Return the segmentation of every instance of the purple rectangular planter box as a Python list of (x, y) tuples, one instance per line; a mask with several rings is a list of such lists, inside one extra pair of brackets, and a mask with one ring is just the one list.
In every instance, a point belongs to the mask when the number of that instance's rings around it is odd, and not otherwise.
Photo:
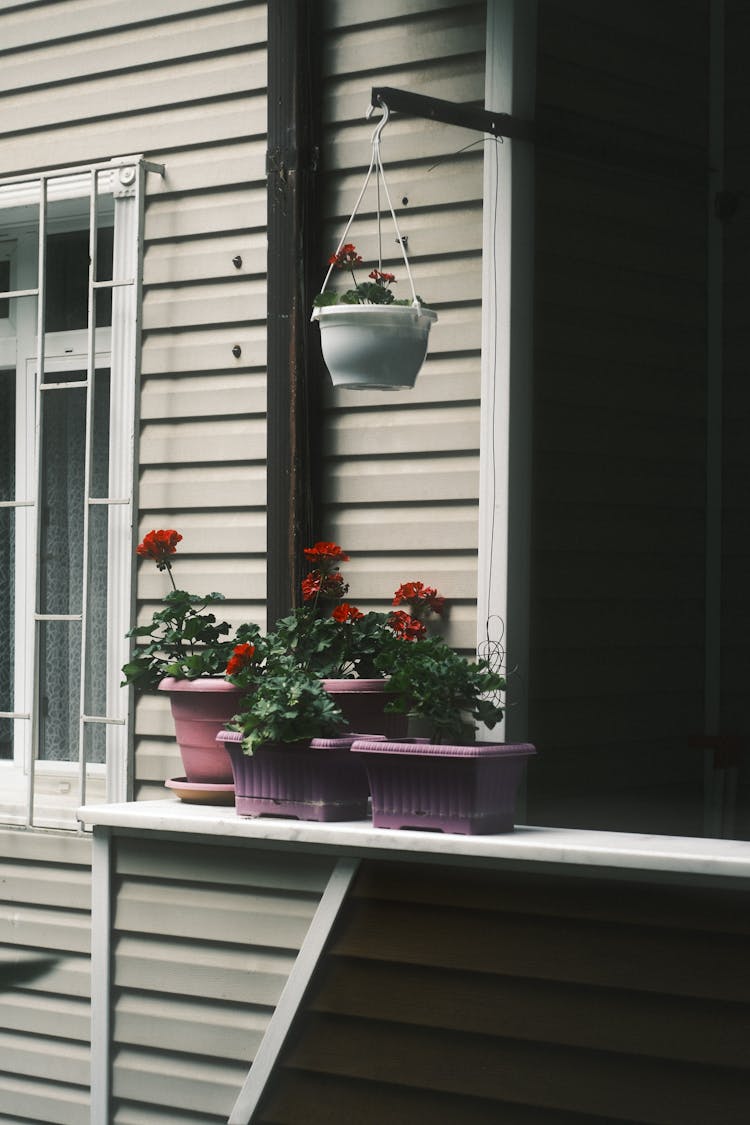
[(355, 736), (331, 739), (314, 739), (308, 744), (278, 744), (258, 747), (252, 756), (245, 755), (241, 747), (242, 736), (239, 732), (222, 731), (217, 738), (224, 743), (231, 759), (234, 777), (236, 811), (240, 816), (256, 817), (267, 815), (318, 821), (358, 820), (367, 818), (369, 792), (366, 773), (362, 760), (352, 755), (350, 749)]
[(537, 752), (531, 744), (477, 744), (466, 746), (441, 745), (423, 741), (401, 742), (360, 740), (353, 742), (352, 753), (361, 755), (366, 764), (372, 798), (372, 819), (375, 827), (392, 829), (413, 828), (464, 834), (493, 834), (513, 831), (517, 793), (527, 758)]

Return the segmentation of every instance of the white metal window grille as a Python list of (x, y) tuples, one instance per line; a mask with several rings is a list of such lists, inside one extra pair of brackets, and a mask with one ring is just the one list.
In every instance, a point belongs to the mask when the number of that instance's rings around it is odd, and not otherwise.
[[(143, 208), (146, 172), (164, 170), (138, 156), (0, 181), (0, 234), (19, 230), (19, 243), (35, 237), (36, 271), (5, 269), (10, 287), (0, 286), (0, 308), (15, 335), (15, 358), (0, 349), (0, 375), (6, 375), (0, 401), (14, 411), (15, 453), (0, 505), (12, 522), (13, 561), (6, 606), (12, 642), (4, 679), (0, 673), (0, 723), (11, 729), (13, 753), (0, 763), (4, 783), (0, 789), (0, 820), (32, 826), (76, 827), (75, 811), (93, 790), (96, 799), (123, 800), (129, 796), (129, 694), (120, 688), (120, 668), (128, 656), (127, 631), (132, 597), (133, 501)], [(71, 213), (77, 211), (88, 234), (87, 274), (77, 287), (85, 304), (85, 329), (74, 333), (53, 309), (47, 257), (57, 232), (71, 229)], [(112, 226), (111, 268), (100, 269), (99, 254), (103, 222)], [(111, 297), (111, 325), (97, 327), (97, 302)], [(24, 323), (33, 340), (31, 356), (23, 356)], [(76, 289), (76, 280), (65, 275), (61, 289), (64, 295)], [(18, 252), (19, 263), (35, 256)], [(15, 397), (8, 391), (15, 372)], [(36, 221), (27, 225), (30, 209)]]

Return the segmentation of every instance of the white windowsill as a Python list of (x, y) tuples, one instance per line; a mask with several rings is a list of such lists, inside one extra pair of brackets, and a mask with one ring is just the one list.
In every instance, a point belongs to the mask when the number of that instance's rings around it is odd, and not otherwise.
[(750, 842), (739, 841), (521, 826), (511, 833), (491, 836), (468, 836), (406, 830), (397, 831), (376, 829), (367, 821), (321, 823), (284, 819), (238, 817), (233, 809), (189, 804), (170, 799), (82, 807), (77, 814), (85, 826), (160, 834), (192, 835), (230, 842), (248, 841), (302, 850), (380, 858), (398, 858), (457, 864), (481, 863), (484, 867), (506, 868), (531, 865), (607, 869), (650, 876), (658, 873), (706, 878), (750, 878)]

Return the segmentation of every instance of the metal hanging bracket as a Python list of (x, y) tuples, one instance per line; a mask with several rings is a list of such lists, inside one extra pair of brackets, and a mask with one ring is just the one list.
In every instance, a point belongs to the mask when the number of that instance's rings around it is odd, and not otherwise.
[(437, 121), (486, 133), (492, 136), (531, 141), (535, 138), (534, 123), (515, 118), (508, 114), (489, 111), (475, 106), (455, 103), (388, 87), (373, 87), (371, 93), (371, 104), (375, 106), (385, 104), (389, 110)]

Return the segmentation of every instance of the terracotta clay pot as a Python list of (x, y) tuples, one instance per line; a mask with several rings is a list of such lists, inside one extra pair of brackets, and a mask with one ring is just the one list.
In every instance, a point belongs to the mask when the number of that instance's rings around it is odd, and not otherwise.
[(159, 689), (169, 694), (177, 741), (182, 758), (186, 781), (191, 782), (217, 784), (232, 783), (231, 761), (222, 744), (216, 741), (217, 734), (239, 709), (239, 703), (243, 693), (241, 689), (221, 678), (203, 677), (192, 680), (167, 677), (160, 682)]

